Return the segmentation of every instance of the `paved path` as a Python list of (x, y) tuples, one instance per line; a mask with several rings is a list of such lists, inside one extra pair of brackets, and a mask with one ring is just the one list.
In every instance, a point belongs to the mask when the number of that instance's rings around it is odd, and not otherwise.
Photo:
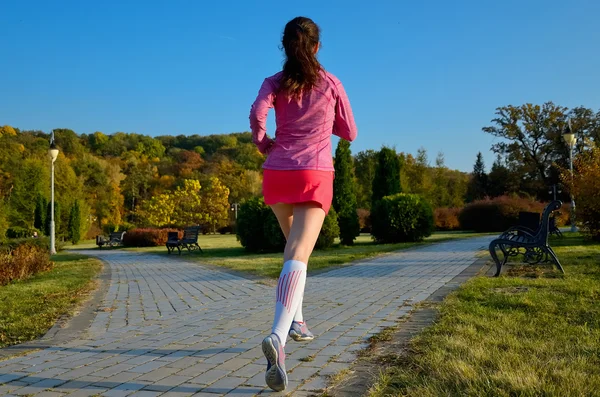
[[(83, 338), (26, 355), (0, 362), (0, 395), (73, 396), (101, 395), (106, 396), (198, 396), (276, 394), (265, 389), (264, 379), (265, 361), (259, 344), (269, 332), (273, 313), (274, 288), (235, 275), (206, 268), (194, 263), (152, 255), (119, 251), (88, 251), (111, 266), (110, 286), (92, 325)], [(312, 343), (299, 344), (289, 340), (286, 349), (290, 383), (287, 391), (296, 396), (306, 396), (325, 387), (328, 376), (348, 367), (369, 336), (390, 325), (411, 310), (412, 305), (425, 299), (475, 261), (476, 252), (487, 244), (490, 238), (485, 237), (437, 244), (386, 256), (308, 277), (304, 303), (304, 313), (310, 327), (317, 337)], [(314, 357), (313, 361), (301, 361), (308, 356)]]

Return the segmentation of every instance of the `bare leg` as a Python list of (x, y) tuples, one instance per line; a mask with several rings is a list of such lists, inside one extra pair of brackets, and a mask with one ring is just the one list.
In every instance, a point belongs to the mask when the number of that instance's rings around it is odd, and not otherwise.
[(277, 299), (273, 333), (277, 334), (282, 344), (285, 345), (285, 339), (296, 314), (301, 315), (298, 311), (303, 299), (307, 262), (313, 250), (325, 217), (325, 213), (319, 205), (309, 203), (292, 206), (292, 213), (290, 218), (289, 206), (283, 205), (272, 206), (282, 228), (289, 224), (289, 219), (292, 218), (292, 223), (285, 249), (284, 258), (284, 265), (280, 277), (276, 295)]
[(293, 221), (292, 226), (285, 250), (284, 255), (284, 261), (296, 260), (307, 263), (313, 250), (322, 227), (326, 215), (322, 208), (316, 204), (306, 203), (308, 204), (295, 205), (293, 209)]
[(294, 207), (290, 204), (286, 204), (281, 203), (270, 206), (276, 216), (282, 231), (287, 241), (289, 236), (293, 221), (293, 213)]
[[(277, 218), (282, 231), (287, 241), (289, 237), (293, 222), (294, 216), (294, 205), (289, 204), (278, 203), (280, 204), (270, 205), (273, 211)], [(303, 322), (303, 318), (302, 307), (303, 299), (301, 298), (300, 302), (296, 311), (293, 321), (298, 322)]]

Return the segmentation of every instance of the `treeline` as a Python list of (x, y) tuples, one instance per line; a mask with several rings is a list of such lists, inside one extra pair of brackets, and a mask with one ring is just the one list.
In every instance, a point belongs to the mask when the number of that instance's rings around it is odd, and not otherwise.
[[(165, 136), (152, 137), (140, 134), (119, 132), (112, 134), (80, 134), (68, 129), (54, 129), (55, 141), (60, 151), (55, 170), (57, 233), (62, 238), (72, 238), (78, 223), (81, 237), (91, 236), (107, 229), (153, 226), (184, 226), (188, 222), (198, 223), (213, 231), (228, 225), (234, 219), (229, 204), (260, 196), (262, 177), (261, 168), (264, 158), (252, 143), (249, 132), (219, 135)], [(490, 148), (499, 156), (487, 173), (481, 155), (477, 155), (473, 174), (448, 169), (440, 152), (432, 160), (424, 148), (414, 154), (392, 151), (397, 158), (400, 172), (400, 191), (422, 195), (433, 207), (461, 207), (474, 200), (506, 194), (526, 195), (544, 201), (549, 199), (548, 190), (552, 184), (560, 184), (560, 171), (568, 165), (568, 148), (562, 138), (567, 119), (571, 117), (573, 129), (579, 136), (575, 150), (579, 155), (600, 142), (600, 113), (581, 107), (569, 110), (549, 102), (540, 106), (531, 104), (498, 108), (491, 125), (482, 130), (499, 138)], [(48, 157), (50, 134), (42, 131), (24, 131), (8, 126), (0, 127), (0, 237), (28, 236), (35, 231), (46, 234), (50, 191), (50, 161)], [(356, 207), (364, 212), (371, 209), (379, 151), (367, 150), (353, 154), (351, 166), (355, 180)], [(563, 199), (569, 193), (563, 187)]]
[[(234, 214), (228, 205), (261, 195), (262, 172), (261, 168), (264, 158), (252, 143), (250, 132), (221, 135), (164, 136), (152, 137), (139, 134), (119, 132), (107, 135), (101, 132), (90, 134), (78, 134), (68, 129), (54, 129), (55, 141), (60, 151), (55, 166), (56, 220), (59, 237), (72, 238), (72, 209), (76, 204), (81, 226), (81, 236), (90, 235), (118, 227), (182, 225), (191, 221), (205, 225), (212, 231), (228, 225)], [(39, 131), (24, 131), (5, 125), (0, 131), (0, 194), (2, 209), (0, 234), (6, 231), (11, 238), (27, 236), (35, 232), (47, 234), (49, 216), (47, 208), (50, 197), (50, 161), (48, 157), (50, 133)], [(442, 154), (438, 155), (435, 166), (431, 167), (425, 150), (421, 149), (416, 155), (399, 153), (398, 158), (401, 163), (403, 191), (419, 193), (429, 198), (434, 206), (461, 206), (470, 180), (468, 174), (448, 169), (444, 164)], [(375, 174), (376, 152), (368, 149), (354, 156), (358, 208), (371, 208), (372, 180)], [(194, 186), (206, 191), (204, 198), (188, 194)], [(194, 209), (186, 213), (185, 207), (192, 198), (196, 201)], [(181, 211), (170, 217), (174, 206)], [(195, 181), (195, 186), (185, 181)]]

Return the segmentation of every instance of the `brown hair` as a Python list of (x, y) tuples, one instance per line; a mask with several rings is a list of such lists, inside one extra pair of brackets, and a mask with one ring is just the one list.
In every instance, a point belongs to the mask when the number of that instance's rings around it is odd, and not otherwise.
[(283, 48), (286, 55), (286, 60), (283, 67), (283, 72), (280, 89), (285, 92), (293, 96), (299, 96), (303, 92), (312, 89), (316, 84), (320, 77), (319, 73), (322, 68), (316, 57), (315, 48), (320, 43), (320, 29), (311, 19), (304, 17), (296, 17), (287, 23), (284, 30), (282, 41)]

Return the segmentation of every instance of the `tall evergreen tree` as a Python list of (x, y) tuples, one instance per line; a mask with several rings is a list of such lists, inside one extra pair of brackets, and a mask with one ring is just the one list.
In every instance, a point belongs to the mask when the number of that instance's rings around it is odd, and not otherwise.
[(340, 228), (340, 235), (341, 243), (345, 245), (352, 245), (355, 239), (360, 233), (359, 217), (357, 213), (356, 184), (350, 147), (350, 143), (344, 140), (340, 140), (336, 149), (334, 166), (335, 170), (333, 207), (338, 214), (338, 221)]
[(485, 171), (485, 166), (482, 154), (480, 151), (477, 156), (476, 161), (474, 165), (473, 172), (469, 185), (467, 193), (467, 202), (471, 202), (473, 201), (482, 199), (488, 195), (488, 179), (487, 175)]
[(379, 152), (377, 156), (377, 166), (375, 176), (373, 180), (372, 197), (372, 204), (386, 196), (396, 194), (401, 192), (400, 175), (400, 161), (395, 150), (384, 146)]
[(69, 216), (68, 233), (70, 241), (74, 244), (76, 244), (80, 241), (81, 237), (81, 212), (80, 207), (79, 200), (75, 200), (71, 208)]
[(45, 231), (46, 221), (47, 210), (46, 210), (48, 202), (43, 195), (39, 194), (37, 197), (34, 215), (34, 227), (43, 233)]
[(375, 174), (377, 163), (377, 152), (370, 149), (357, 153), (354, 157), (354, 166), (357, 183), (357, 204), (359, 208), (370, 209), (371, 207), (372, 191), (373, 181)]

